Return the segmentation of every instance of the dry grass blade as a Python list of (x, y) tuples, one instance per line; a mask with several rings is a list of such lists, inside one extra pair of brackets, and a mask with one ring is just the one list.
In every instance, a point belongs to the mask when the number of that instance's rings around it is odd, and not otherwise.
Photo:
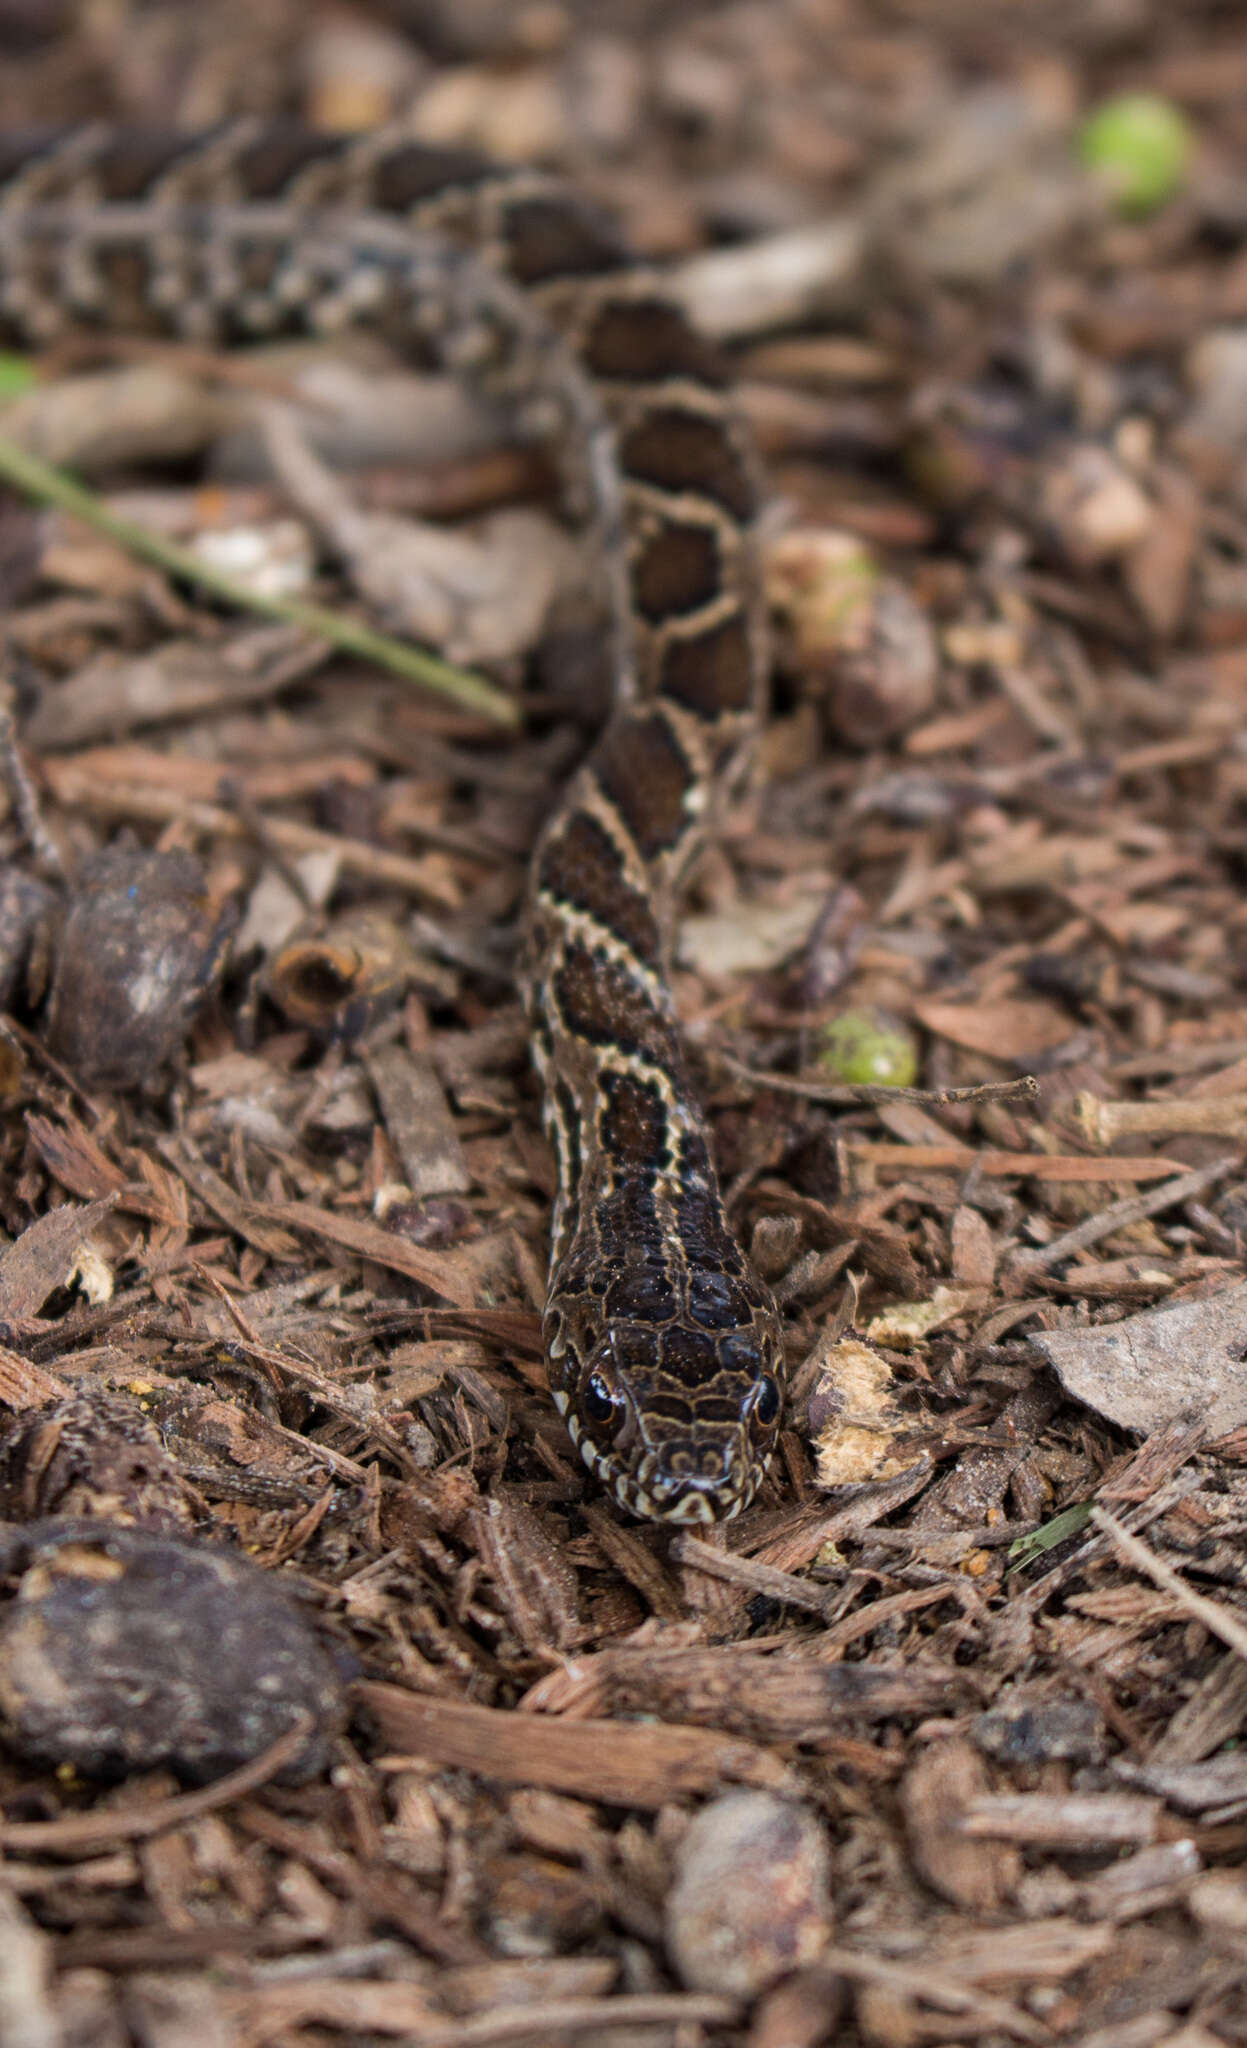
[(514, 726), (520, 717), (515, 704), (481, 678), (378, 632), (345, 615), (298, 600), (257, 593), (188, 550), (111, 512), (91, 491), (0, 435), (0, 477), (41, 504), (52, 505), (82, 520), (136, 557), (201, 588), (241, 611), (248, 611), (292, 625), (441, 696), (502, 726)]

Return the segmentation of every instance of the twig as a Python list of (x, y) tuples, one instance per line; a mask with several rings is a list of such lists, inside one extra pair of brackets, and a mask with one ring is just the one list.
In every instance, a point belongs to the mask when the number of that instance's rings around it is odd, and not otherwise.
[[(973, 1169), (986, 1178), (1031, 1178), (1046, 1182), (1140, 1182), (1176, 1173), (1179, 1162), (1156, 1156), (1089, 1156), (1078, 1154), (1019, 1153), (975, 1150), (970, 1146), (950, 1141), (946, 1146), (850, 1140), (844, 1147), (851, 1161), (870, 1167), (900, 1168), (911, 1173), (933, 1170), (963, 1172)], [(1174, 1199), (1182, 1199), (1180, 1189)]]
[(786, 1604), (824, 1616), (841, 1597), (842, 1586), (816, 1585), (753, 1559), (718, 1550), (703, 1541), (685, 1534), (676, 1534), (668, 1555), (675, 1561), (702, 1571), (717, 1579)]
[[(64, 763), (44, 761), (44, 777), (59, 802), (111, 818), (160, 824), (177, 823), (204, 837), (252, 838), (250, 821), (221, 806), (183, 798), (177, 791), (153, 787), (111, 786)], [(323, 853), (334, 856), (344, 871), (394, 885), (441, 909), (451, 908), (452, 896), (437, 884), (436, 873), (423, 860), (302, 824), (294, 819), (266, 819), (266, 840), (290, 854)]]
[(1247, 1662), (1247, 1627), (1223, 1606), (1192, 1589), (1179, 1574), (1105, 1509), (1097, 1504), (1092, 1511), (1092, 1520), (1109, 1538), (1127, 1560), (1144, 1573), (1161, 1589), (1172, 1595), (1191, 1615), (1238, 1656)]
[(1003, 2032), (1025, 2042), (1045, 2043), (1053, 2039), (1049, 2028), (1005, 2000), (966, 1984), (952, 1972), (929, 1967), (924, 1963), (906, 1963), (841, 1947), (831, 1947), (819, 1959), (824, 1967), (851, 1980), (873, 1985), (903, 1997), (921, 2001), (940, 2010), (967, 2016), (976, 2030)]
[(822, 305), (829, 291), (844, 287), (859, 272), (867, 239), (862, 219), (844, 215), (771, 235), (743, 246), (717, 250), (687, 259), (667, 277), (667, 285), (702, 330), (718, 340), (741, 339), (796, 326), (815, 305)]
[(1224, 1136), (1242, 1130), (1247, 1122), (1247, 1092), (1215, 1096), (1163, 1098), (1137, 1102), (1113, 1102), (1084, 1091), (1075, 1099), (1074, 1116), (1084, 1137), (1091, 1143), (1105, 1148), (1120, 1137), (1144, 1134), (1207, 1133)]
[(802, 1080), (784, 1074), (754, 1069), (719, 1050), (714, 1056), (726, 1069), (758, 1090), (764, 1088), (836, 1106), (868, 1106), (901, 1102), (936, 1107), (1036, 1098), (1039, 1092), (1036, 1077), (1028, 1075), (1016, 1079), (941, 1090), (929, 1090), (901, 1085), (824, 1083)]
[(205, 1788), (145, 1806), (72, 1815), (56, 1821), (0, 1822), (0, 1847), (37, 1852), (42, 1850), (62, 1854), (94, 1848), (105, 1842), (146, 1839), (197, 1818), (260, 1788), (300, 1754), (313, 1726), (312, 1715), (305, 1713), (259, 1756)]
[(607, 1999), (583, 1998), (546, 1999), (481, 2013), (440, 2026), (433, 2022), (406, 2036), (414, 2048), (492, 2048), (492, 2044), (550, 2038), (570, 2032), (592, 2040), (600, 2031), (620, 2027), (676, 2029), (730, 2026), (741, 2014), (738, 2000), (710, 1993), (657, 1993), (614, 1994)]
[(974, 1798), (955, 1825), (958, 1831), (974, 1839), (1008, 1841), (1070, 1851), (1141, 1845), (1155, 1841), (1164, 1801), (1145, 1794), (1098, 1792), (1079, 1794), (1048, 1794), (1035, 1792)]
[[(1120, 1228), (1156, 1214), (1199, 1195), (1240, 1164), (1241, 1154), (1226, 1154), (1208, 1166), (1167, 1181), (1145, 1195), (1121, 1199), (1039, 1249), (1020, 1251), (1012, 1262), (1016, 1273), (1036, 1272), (1051, 1267), (1077, 1251), (1088, 1248)], [(1111, 1157), (1097, 1162), (1105, 1179), (1110, 1177), (1115, 1163)]]
[(64, 866), (59, 850), (43, 825), (36, 793), (20, 754), (11, 710), (0, 707), (0, 778), (7, 789), (15, 816), (32, 854), (50, 878), (57, 881), (65, 880)]
[(86, 522), (131, 554), (204, 589), (231, 606), (290, 624), (413, 682), (499, 724), (514, 727), (520, 722), (517, 705), (485, 680), (334, 611), (295, 599), (263, 594), (241, 584), (188, 549), (112, 512), (99, 498), (76, 481), (0, 435), (0, 477), (38, 502), (49, 504)]

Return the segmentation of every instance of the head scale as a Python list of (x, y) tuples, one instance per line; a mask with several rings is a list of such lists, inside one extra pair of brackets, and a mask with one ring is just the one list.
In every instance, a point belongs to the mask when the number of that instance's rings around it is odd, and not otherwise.
[(604, 1322), (585, 1311), (589, 1305), (552, 1302), (545, 1321), (552, 1390), (583, 1459), (629, 1512), (649, 1519), (686, 1524), (728, 1520), (749, 1503), (761, 1482), (776, 1442), (782, 1407), (783, 1355), (777, 1314), (761, 1290), (751, 1320), (713, 1332), (685, 1316), (658, 1324), (634, 1320)]

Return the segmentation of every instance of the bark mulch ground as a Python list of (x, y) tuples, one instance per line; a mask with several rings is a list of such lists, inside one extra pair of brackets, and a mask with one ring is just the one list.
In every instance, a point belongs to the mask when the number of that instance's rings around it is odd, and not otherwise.
[[(758, 769), (691, 881), (675, 979), (735, 1221), (786, 1310), (794, 1395), (775, 1477), (742, 1521), (698, 1536), (631, 1524), (586, 1476), (545, 1394), (539, 1331), (552, 1178), (511, 970), (527, 848), (603, 707), (587, 573), (540, 457), (365, 337), (228, 355), (137, 340), (52, 350), (3, 402), (0, 431), (92, 484), (105, 525), (6, 496), (0, 522), (8, 718), (0, 851), (0, 2045), (611, 2043), (630, 2048), (1025, 2042), (1209, 2048), (1247, 2036), (1247, 1616), (1240, 1587), (1247, 1516), (1247, 29), (1233, 6), (1118, 0), (986, 9), (954, 0), (740, 0), (728, 5), (183, 5), (3, 0), (0, 130), (97, 118), (195, 127), (241, 113), (360, 128), (411, 117), (419, 134), (557, 166), (614, 211), (730, 351), (770, 476), (776, 703)], [(121, 545), (110, 517), (482, 670), (524, 717), (512, 728), (282, 622), (244, 615)], [(1089, 176), (1077, 143), (1089, 113), (1124, 92), (1158, 96), (1167, 122), (1133, 195)], [(399, 619), (368, 580), (382, 534), (403, 566)]]

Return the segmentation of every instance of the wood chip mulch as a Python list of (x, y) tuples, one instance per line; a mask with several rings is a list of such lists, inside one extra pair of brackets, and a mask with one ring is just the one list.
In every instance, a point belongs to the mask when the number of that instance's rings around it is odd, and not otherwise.
[[(364, 617), (351, 572), (263, 463), (257, 410), (297, 391), (367, 512), (548, 551), (554, 598), (539, 636), (497, 653), (489, 673), (525, 703), (518, 735), (280, 626), (226, 612), (66, 517), (0, 504), (6, 682), (0, 949), (0, 2048), (618, 2043), (620, 2048), (919, 2048), (938, 2043), (1210, 2048), (1247, 2039), (1247, 1603), (1247, 1022), (1247, 34), (1234, 8), (732, 0), (732, 5), (174, 5), (0, 4), (0, 130), (98, 117), (197, 125), (240, 112), (363, 127), (404, 116), (424, 135), (557, 165), (611, 208), (729, 347), (771, 479), (776, 700), (759, 767), (691, 881), (675, 981), (735, 1221), (786, 1311), (793, 1393), (777, 1471), (744, 1520), (694, 1535), (630, 1523), (587, 1477), (546, 1394), (539, 1334), (552, 1178), (511, 970), (527, 848), (601, 711), (594, 633), (543, 462), (447, 407), (389, 359), (304, 345), (236, 359), (141, 344), (48, 360), (0, 418), (91, 478), (109, 507), (184, 542), (225, 534), (306, 575), (315, 600)], [(1087, 181), (1074, 137), (1088, 111), (1123, 91), (1158, 94), (1187, 124), (1190, 157), (1166, 203), (1132, 212)]]

